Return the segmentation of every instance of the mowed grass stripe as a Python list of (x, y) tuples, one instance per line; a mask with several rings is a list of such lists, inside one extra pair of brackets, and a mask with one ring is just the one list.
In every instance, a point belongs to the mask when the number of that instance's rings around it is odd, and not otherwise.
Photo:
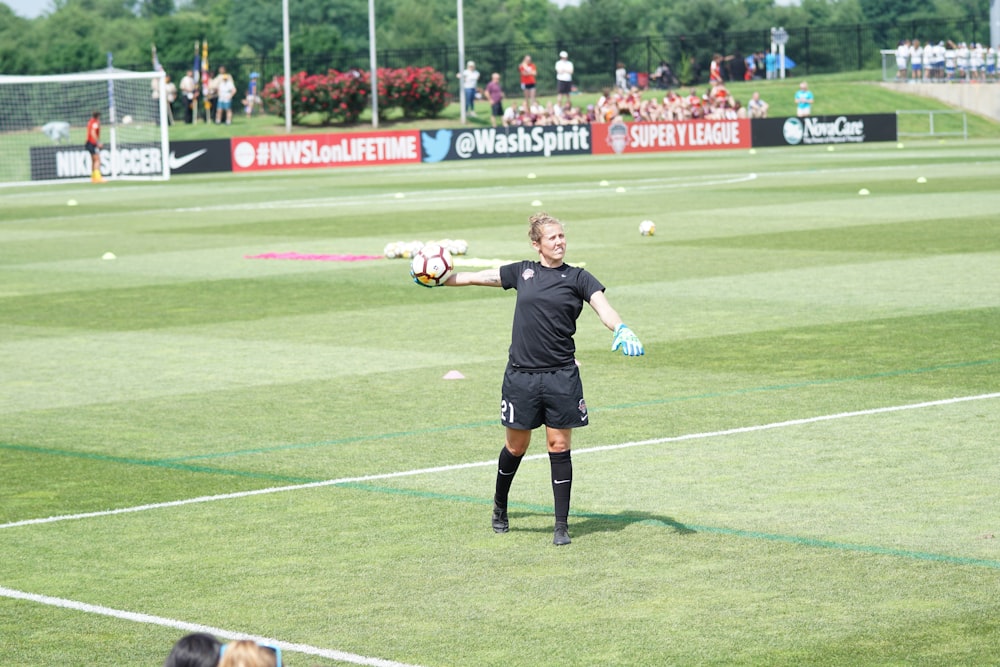
[[(978, 558), (901, 549), (875, 545), (845, 543), (802, 536), (752, 531), (716, 526), (708, 526), (681, 522), (675, 519), (646, 512), (624, 512), (612, 514), (573, 509), (572, 516), (575, 534), (579, 532), (584, 534), (600, 530), (603, 524), (639, 525), (665, 529), (681, 535), (703, 533), (790, 544), (798, 546), (837, 551), (849, 551), (888, 557), (994, 569), (1000, 569), (1000, 560)], [(370, 492), (492, 507), (492, 499), (475, 496), (462, 496), (438, 493), (422, 490), (351, 482), (340, 485)], [(511, 501), (508, 506), (510, 515), (514, 517), (530, 514), (547, 516), (551, 514), (551, 506)], [(588, 522), (593, 523), (594, 527), (587, 526)]]
[[(217, 460), (294, 450), (322, 448), (352, 443), (374, 442), (462, 430), (496, 426), (495, 419), (475, 422), (335, 438), (321, 441), (278, 444), (269, 446), (190, 455), (163, 459), (138, 459), (98, 453), (56, 449), (25, 444), (0, 443), (0, 448), (51, 456), (75, 457), (145, 466), (164, 467), (203, 473), (238, 474), (300, 482), (322, 481), (315, 478), (298, 478), (291, 480), (287, 478), (243, 471), (190, 465), (191, 461)], [(643, 407), (660, 406), (683, 402), (734, 397), (765, 392), (784, 392), (794, 389), (904, 377), (999, 365), (999, 358), (912, 369), (895, 370), (850, 377), (802, 381), (738, 389), (713, 391), (700, 394), (651, 398), (646, 400), (589, 408), (592, 413), (611, 413)]]
[[(481, 461), (432, 468), (365, 476), (353, 479), (329, 480), (216, 495), (98, 512), (13, 522), (0, 525), (2, 529), (94, 518), (251, 497), (266, 494), (312, 489), (327, 486), (339, 486), (392, 495), (405, 495), (438, 501), (469, 503), (486, 506), (490, 503), (484, 498), (372, 485), (371, 480), (400, 480), (416, 476), (454, 473), (475, 468), (492, 467), (494, 461)], [(573, 515), (597, 523), (618, 522), (666, 527), (680, 534), (707, 533), (785, 543), (816, 548), (859, 552), (897, 558), (931, 561), (996, 569), (1000, 567), (1000, 561), (898, 548), (841, 542), (833, 540), (723, 527), (692, 524), (663, 517), (654, 513), (625, 512), (614, 515), (583, 511)], [(991, 394), (909, 405), (896, 406), (793, 420), (788, 422), (735, 428), (712, 433), (695, 433), (631, 443), (621, 443), (578, 450), (577, 455), (596, 454), (656, 445), (748, 435), (780, 429), (805, 427), (830, 422), (928, 409), (947, 409), (951, 406), (996, 400), (1000, 394)], [(550, 507), (523, 503), (512, 503), (511, 512), (527, 512), (548, 515)], [(544, 460), (546, 454), (534, 454), (526, 457), (525, 461)], [(580, 532), (584, 534), (596, 529), (585, 523)]]

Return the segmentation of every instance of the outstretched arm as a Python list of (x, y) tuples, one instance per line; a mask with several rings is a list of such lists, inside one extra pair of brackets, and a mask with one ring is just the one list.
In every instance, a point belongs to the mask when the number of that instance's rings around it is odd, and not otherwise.
[(592, 294), (589, 303), (598, 315), (604, 325), (614, 332), (612, 351), (620, 349), (625, 356), (644, 356), (644, 347), (635, 334), (622, 321), (619, 315), (611, 305), (603, 291), (599, 291)]
[(500, 273), (498, 268), (491, 268), (476, 272), (458, 272), (450, 274), (442, 284), (449, 287), (474, 285), (481, 286), (501, 287)]
[(603, 291), (596, 291), (590, 298), (589, 304), (594, 310), (602, 322), (609, 330), (614, 331), (618, 325), (622, 324), (622, 319), (611, 305)]

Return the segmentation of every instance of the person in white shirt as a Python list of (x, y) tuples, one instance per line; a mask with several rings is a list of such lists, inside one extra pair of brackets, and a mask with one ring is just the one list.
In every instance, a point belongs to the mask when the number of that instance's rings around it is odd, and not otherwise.
[(932, 56), (931, 60), (932, 66), (932, 77), (939, 82), (945, 80), (945, 46), (943, 40), (932, 47)]
[(934, 52), (932, 44), (928, 42), (924, 48), (923, 60), (924, 62), (924, 73), (923, 77), (924, 81), (932, 80), (933, 74), (933, 56)]
[(895, 51), (895, 55), (897, 70), (897, 80), (901, 81), (907, 78), (910, 50), (910, 44), (909, 40), (900, 40)]
[(193, 75), (193, 70), (188, 70), (179, 85), (182, 102), (184, 106), (184, 123), (189, 124), (193, 123), (198, 95), (198, 87)]
[(918, 40), (913, 40), (911, 48), (910, 58), (911, 60), (911, 81), (916, 82), (920, 82), (923, 77), (923, 49)]
[(572, 82), (574, 71), (573, 63), (568, 58), (568, 54), (565, 50), (559, 53), (559, 59), (555, 65), (557, 84), (557, 105), (568, 108), (570, 105), (570, 96), (572, 89)]
[(981, 81), (985, 79), (984, 73), (985, 63), (985, 53), (981, 43), (975, 43), (970, 50), (970, 71), (972, 79), (977, 81)]
[(467, 62), (466, 69), (458, 74), (463, 90), (464, 104), (464, 108), (469, 116), (475, 117), (476, 115), (474, 108), (477, 87), (480, 75), (476, 68), (475, 62), (471, 60)]
[(953, 42), (949, 40), (948, 45), (945, 50), (945, 80), (949, 82), (953, 80), (955, 75), (957, 52), (957, 47)]
[(217, 96), (216, 115), (215, 120), (216, 124), (220, 124), (224, 116), (226, 125), (231, 124), (232, 116), (232, 100), (236, 93), (236, 87), (231, 75), (228, 74), (224, 66), (220, 66), (218, 74), (214, 82), (218, 97)]
[(959, 74), (962, 80), (967, 81), (969, 77), (970, 51), (966, 43), (962, 42), (958, 46), (956, 56), (956, 63)]
[(750, 119), (756, 119), (767, 118), (767, 113), (769, 106), (765, 101), (761, 99), (759, 92), (754, 91), (751, 98), (747, 104), (747, 111)]

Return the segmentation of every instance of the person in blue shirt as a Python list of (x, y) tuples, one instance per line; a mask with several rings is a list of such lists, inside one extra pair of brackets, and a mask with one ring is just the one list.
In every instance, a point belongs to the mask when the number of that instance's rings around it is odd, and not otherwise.
[(799, 89), (795, 94), (794, 100), (797, 105), (797, 117), (806, 117), (811, 115), (811, 111), (814, 100), (813, 92), (809, 90), (807, 82), (804, 81), (800, 83)]

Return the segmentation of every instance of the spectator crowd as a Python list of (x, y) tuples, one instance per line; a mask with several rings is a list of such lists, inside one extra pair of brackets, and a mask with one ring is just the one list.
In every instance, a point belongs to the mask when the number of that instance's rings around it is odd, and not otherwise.
[[(561, 52), (555, 66), (560, 91), (555, 102), (539, 102), (535, 95), (538, 70), (528, 54), (519, 66), (520, 84), (525, 97), (505, 101), (499, 85), (499, 73), (491, 74), (491, 85), (484, 91), (477, 91), (476, 97), (491, 102), (491, 124), (507, 127), (593, 124), (591, 123), (676, 121), (698, 119), (719, 120), (767, 117), (768, 105), (756, 92), (746, 106), (734, 97), (725, 85), (721, 66), (734, 58), (717, 55), (713, 58), (709, 85), (703, 92), (691, 87), (686, 93), (675, 90), (681, 85), (668, 63), (662, 61), (649, 78), (652, 88), (643, 89), (630, 80), (623, 63), (618, 63), (615, 73), (615, 86), (604, 89), (595, 103), (583, 107), (572, 103), (571, 94), (579, 93), (572, 83), (572, 65), (566, 52)], [(766, 66), (763, 52), (740, 61), (745, 67), (745, 80), (751, 80), (757, 76), (764, 76)], [(759, 55), (762, 70), (757, 74), (755, 62)]]
[(690, 87), (686, 92), (669, 89), (662, 93), (656, 90), (641, 90), (635, 86), (625, 88), (617, 87), (605, 89), (594, 103), (585, 107), (535, 102), (528, 104), (519, 101), (508, 105), (503, 112), (502, 125), (506, 127), (588, 124), (592, 123), (676, 121), (697, 119), (724, 120), (747, 118), (767, 118), (768, 105), (755, 92), (751, 104), (745, 105), (735, 98), (722, 81), (711, 84), (704, 92)]
[(955, 42), (951, 40), (945, 40), (935, 43), (928, 41), (923, 43), (920, 39), (900, 40), (895, 49), (896, 71), (896, 80), (917, 83), (932, 83), (968, 82), (972, 83), (997, 81), (997, 53), (992, 47), (977, 43)]

